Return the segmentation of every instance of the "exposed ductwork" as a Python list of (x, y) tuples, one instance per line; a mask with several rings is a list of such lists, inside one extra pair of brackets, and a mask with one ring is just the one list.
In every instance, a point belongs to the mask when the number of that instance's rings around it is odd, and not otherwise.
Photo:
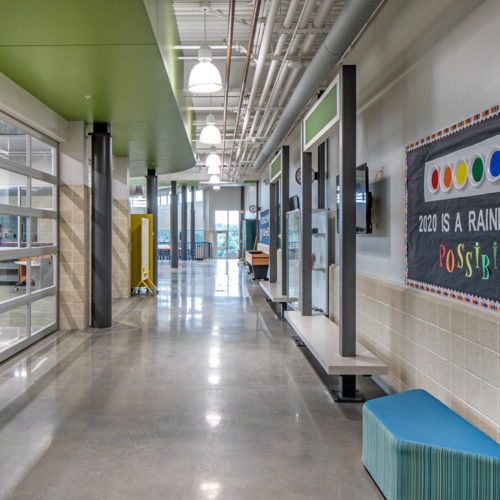
[(288, 134), (296, 119), (308, 102), (323, 80), (338, 62), (383, 0), (350, 0), (345, 6), (330, 30), (326, 38), (311, 61), (284, 109), (282, 114), (275, 126), (272, 134), (254, 163), (254, 168), (259, 169), (266, 163), (284, 138)]

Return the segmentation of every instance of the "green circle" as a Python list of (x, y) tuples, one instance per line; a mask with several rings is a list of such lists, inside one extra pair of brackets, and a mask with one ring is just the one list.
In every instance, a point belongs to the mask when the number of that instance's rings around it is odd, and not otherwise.
[(480, 182), (483, 177), (484, 171), (484, 167), (483, 160), (479, 157), (477, 157), (474, 161), (472, 167), (472, 176), (473, 178), (476, 183)]

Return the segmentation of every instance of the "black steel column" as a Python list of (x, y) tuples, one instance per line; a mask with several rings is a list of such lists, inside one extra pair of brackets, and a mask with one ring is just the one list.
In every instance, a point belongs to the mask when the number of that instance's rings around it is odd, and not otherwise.
[(260, 241), (261, 237), (260, 232), (260, 183), (258, 180), (256, 183), (256, 204), (257, 208), (256, 215), (256, 243), (254, 243), (254, 250), (258, 249), (257, 248), (256, 246), (259, 241)]
[(112, 156), (110, 127), (108, 123), (94, 123), (92, 137), (92, 278), (92, 290), (91, 323), (94, 328), (106, 328), (112, 326)]
[(152, 265), (153, 273), (152, 280), (155, 285), (158, 286), (158, 181), (155, 169), (148, 169), (146, 178), (147, 182), (147, 213), (153, 215), (153, 261)]
[(283, 146), (281, 153), (282, 162), (281, 169), (281, 181), (280, 185), (281, 189), (281, 226), (282, 274), (282, 295), (287, 296), (288, 294), (288, 275), (287, 236), (287, 219), (286, 215), (288, 211), (289, 189), (289, 146)]
[(241, 185), (240, 192), (240, 206), (239, 229), (239, 240), (240, 260), (244, 261), (244, 257), (243, 240), (243, 220), (245, 216), (245, 187)]
[(340, 224), (339, 245), (340, 279), (340, 304), (339, 317), (340, 327), (339, 350), (341, 355), (351, 357), (356, 356), (356, 209), (355, 205), (356, 129), (356, 67), (352, 65), (341, 66), (340, 77), (341, 100), (340, 111), (339, 146), (340, 202), (340, 212), (339, 216)]
[(312, 316), (312, 253), (312, 182), (312, 153), (302, 153), (301, 172), (301, 196), (302, 200), (301, 205), (301, 264), (300, 262), (301, 282), (302, 316)]
[(187, 260), (187, 186), (183, 185), (181, 188), (182, 199), (181, 200), (181, 251), (180, 260)]
[(325, 141), (319, 145), (317, 152), (318, 156), (318, 209), (325, 209), (326, 175), (327, 148), (327, 142)]
[(270, 208), (269, 213), (270, 214), (269, 227), (270, 232), (269, 239), (270, 243), (269, 248), (269, 280), (271, 283), (275, 283), (277, 279), (277, 254), (278, 222), (277, 217), (278, 213), (277, 200), (278, 202), (277, 184), (273, 183), (269, 183), (269, 204)]
[(177, 185), (176, 181), (171, 181), (171, 192), (170, 215), (170, 246), (171, 264), (171, 268), (178, 268), (178, 259), (179, 255), (178, 250), (178, 204), (177, 189)]
[(195, 215), (195, 209), (196, 187), (191, 185), (191, 196), (190, 219), (190, 246), (191, 258), (194, 259), (196, 258), (196, 251), (195, 244), (196, 240), (195, 235), (196, 227), (195, 220), (196, 222)]

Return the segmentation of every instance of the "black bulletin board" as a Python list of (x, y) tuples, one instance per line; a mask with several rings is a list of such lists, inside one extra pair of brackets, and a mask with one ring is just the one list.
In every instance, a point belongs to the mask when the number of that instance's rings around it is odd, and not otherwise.
[(406, 279), (409, 285), (500, 311), (500, 118), (497, 106), (408, 146), (406, 153), (405, 233)]

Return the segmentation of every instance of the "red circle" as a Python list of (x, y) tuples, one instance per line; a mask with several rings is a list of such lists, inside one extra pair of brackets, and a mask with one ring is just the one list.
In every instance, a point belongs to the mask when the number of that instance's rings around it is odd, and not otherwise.
[(439, 183), (439, 173), (437, 167), (432, 173), (431, 179), (431, 183), (433, 190), (437, 190)]

